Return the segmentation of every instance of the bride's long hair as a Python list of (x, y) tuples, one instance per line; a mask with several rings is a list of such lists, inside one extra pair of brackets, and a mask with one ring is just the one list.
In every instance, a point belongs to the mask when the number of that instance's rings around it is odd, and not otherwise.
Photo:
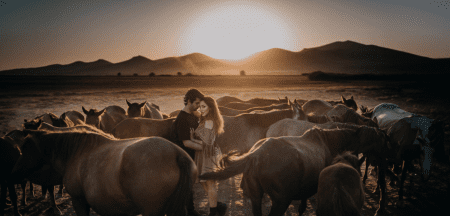
[(224, 121), (217, 104), (215, 100), (211, 97), (207, 96), (205, 96), (202, 101), (204, 101), (207, 105), (209, 108), (209, 113), (205, 116), (201, 116), (200, 121), (208, 120), (212, 120), (214, 125), (214, 128), (216, 135), (222, 134), (224, 131)]

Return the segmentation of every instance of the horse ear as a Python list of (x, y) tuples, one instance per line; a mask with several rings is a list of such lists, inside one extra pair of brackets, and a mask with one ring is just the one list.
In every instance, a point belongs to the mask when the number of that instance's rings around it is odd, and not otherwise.
[(25, 124), (27, 121), (25, 118), (24, 120)]
[(103, 109), (103, 110), (96, 112), (95, 113), (96, 116), (99, 116), (103, 114), (106, 110), (106, 108)]
[(353, 96), (351, 96), (351, 100), (354, 100)]
[(344, 96), (342, 94), (341, 96), (341, 100), (344, 104), (346, 101), (346, 100)]
[(85, 106), (82, 106), (82, 111), (87, 115), (88, 115), (88, 111), (83, 107)]
[(146, 101), (145, 101), (137, 106), (141, 107), (139, 108), (141, 108), (148, 102)]
[(126, 98), (126, 102), (128, 106), (131, 106), (131, 104)]

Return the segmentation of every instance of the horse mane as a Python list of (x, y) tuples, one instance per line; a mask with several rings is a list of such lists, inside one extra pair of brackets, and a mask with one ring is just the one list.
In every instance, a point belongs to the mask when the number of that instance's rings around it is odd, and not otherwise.
[(330, 121), (328, 117), (325, 115), (314, 115), (314, 113), (311, 113), (306, 116), (307, 120), (308, 121), (314, 123), (320, 124), (325, 123)]
[(357, 156), (353, 155), (351, 151), (345, 151), (335, 157), (332, 162), (331, 164), (344, 163), (348, 164), (355, 168), (357, 170), (361, 170), (358, 168), (359, 162), (359, 160)]
[(88, 151), (100, 145), (104, 145), (106, 143), (111, 140), (117, 140), (116, 138), (112, 139), (108, 136), (87, 131), (83, 132), (79, 131), (75, 132), (55, 132), (45, 131), (41, 134), (40, 141), (45, 146), (40, 145), (44, 151), (48, 155), (52, 155), (52, 158), (60, 158), (63, 162), (64, 165), (69, 159), (77, 154)]

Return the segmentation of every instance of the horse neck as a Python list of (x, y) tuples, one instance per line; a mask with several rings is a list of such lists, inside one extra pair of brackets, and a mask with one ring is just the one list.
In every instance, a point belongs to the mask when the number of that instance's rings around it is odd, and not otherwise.
[(334, 130), (328, 130), (318, 131), (318, 135), (328, 148), (330, 152), (330, 153), (333, 157), (345, 150), (354, 150), (352, 149), (348, 149), (349, 146), (348, 143), (355, 143), (354, 136), (351, 132), (347, 130), (336, 129)]
[(52, 164), (57, 168), (60, 173), (64, 173), (67, 165), (71, 160), (77, 157), (81, 154), (99, 146), (107, 144), (109, 139), (101, 135), (95, 133), (75, 132), (67, 132), (65, 133), (55, 133), (44, 135), (42, 149), (44, 156), (48, 159), (50, 159)]

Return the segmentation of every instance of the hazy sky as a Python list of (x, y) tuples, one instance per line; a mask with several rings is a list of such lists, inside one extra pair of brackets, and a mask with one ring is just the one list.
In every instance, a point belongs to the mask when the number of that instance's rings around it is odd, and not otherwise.
[(0, 0), (0, 70), (43, 66), (51, 64), (67, 64), (77, 61), (91, 62), (102, 59), (115, 63), (141, 55), (153, 60), (198, 52), (219, 59), (239, 59), (254, 53), (272, 48), (280, 48), (296, 52), (306, 48), (310, 48), (338, 41), (350, 40), (365, 44), (371, 44), (433, 58), (450, 58), (450, 1), (414, 0), (251, 0), (244, 1), (186, 0), (146, 1), (131, 0)]

